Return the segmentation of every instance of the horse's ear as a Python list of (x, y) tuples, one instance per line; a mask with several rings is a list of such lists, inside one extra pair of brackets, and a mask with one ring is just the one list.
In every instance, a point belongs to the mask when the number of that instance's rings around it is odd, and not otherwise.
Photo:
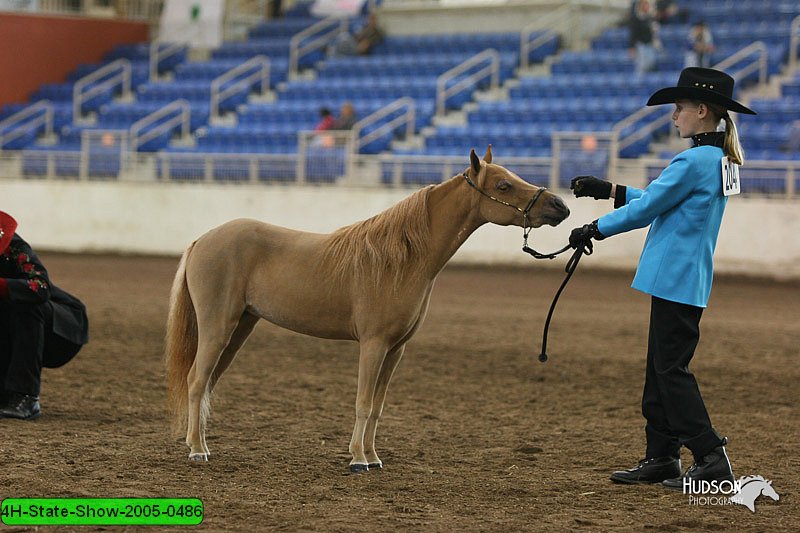
[(483, 160), (487, 163), (491, 163), (492, 161), (492, 147), (489, 143), (486, 153), (483, 158)]
[(480, 161), (474, 149), (471, 149), (470, 156), (471, 165), (474, 175), (476, 176), (480, 173), (481, 167)]

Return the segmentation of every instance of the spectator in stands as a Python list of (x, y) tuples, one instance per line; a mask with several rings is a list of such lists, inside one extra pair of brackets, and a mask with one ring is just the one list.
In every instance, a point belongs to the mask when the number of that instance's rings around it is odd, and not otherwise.
[(660, 25), (673, 24), (685, 24), (688, 20), (689, 13), (686, 9), (682, 8), (673, 0), (656, 0), (656, 20)]
[(711, 61), (711, 55), (715, 49), (712, 35), (704, 21), (698, 21), (693, 24), (688, 37), (687, 48), (688, 48), (685, 59), (685, 67), (696, 67), (694, 66), (709, 68)]
[[(642, 413), (647, 421), (645, 458), (631, 469), (613, 472), (610, 479), (620, 483), (661, 483), (668, 488), (681, 490), (685, 483), (735, 481), (725, 447), (726, 442), (713, 428), (696, 381), (688, 367), (699, 339), (699, 323), (710, 294), (713, 276), (712, 258), (729, 192), (727, 188), (731, 174), (725, 171), (743, 163), (743, 153), (735, 125), (729, 112), (756, 114), (733, 99), (734, 79), (722, 71), (694, 67), (683, 70), (676, 86), (659, 90), (648, 99), (647, 106), (675, 103), (672, 120), (682, 138), (691, 138), (693, 147), (677, 155), (660, 175), (643, 190), (616, 184), (590, 176), (580, 176), (572, 179), (575, 197), (614, 198), (615, 210), (571, 232), (569, 243), (575, 247), (650, 225), (632, 287), (652, 296)], [(695, 463), (681, 475), (680, 446), (690, 448)], [(726, 131), (716, 131), (722, 120)]]
[(327, 130), (332, 129), (336, 121), (336, 120), (331, 111), (326, 107), (322, 107), (320, 110), (320, 120), (313, 130), (319, 132)]
[(282, 0), (269, 0), (268, 5), (268, 19), (277, 19), (283, 16), (282, 6)]
[(378, 23), (377, 16), (373, 13), (368, 16), (366, 25), (360, 30), (354, 34), (344, 33), (340, 34), (329, 49), (329, 55), (334, 56), (368, 55), (376, 45), (383, 41), (384, 34)]
[(330, 129), (339, 130), (347, 130), (352, 129), (353, 125), (356, 123), (357, 119), (354, 108), (351, 102), (345, 102), (340, 109), (340, 113)]
[(88, 340), (88, 321), (84, 305), (76, 298), (51, 284), (47, 271), (29, 245), (15, 231), (18, 223), (9, 215), (0, 210), (0, 418), (34, 419), (41, 415), (39, 398), (42, 367), (54, 368), (62, 366), (72, 359)]
[(661, 47), (657, 35), (658, 26), (655, 17), (655, 9), (650, 0), (634, 0), (631, 9), (629, 19), (630, 44), (629, 53), (635, 60), (635, 70), (638, 76), (654, 69), (657, 57), (657, 50)]

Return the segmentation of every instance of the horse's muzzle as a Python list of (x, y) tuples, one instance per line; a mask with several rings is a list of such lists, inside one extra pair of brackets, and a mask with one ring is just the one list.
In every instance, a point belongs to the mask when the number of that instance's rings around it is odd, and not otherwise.
[(549, 194), (544, 200), (542, 207), (543, 211), (542, 212), (544, 222), (552, 226), (556, 226), (570, 215), (570, 210), (562, 199), (558, 196), (554, 194)]

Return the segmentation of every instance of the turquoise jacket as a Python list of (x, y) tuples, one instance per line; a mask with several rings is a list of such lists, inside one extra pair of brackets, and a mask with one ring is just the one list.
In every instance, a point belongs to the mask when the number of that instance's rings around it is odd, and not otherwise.
[(650, 225), (632, 287), (646, 293), (663, 299), (705, 308), (711, 291), (713, 275), (713, 256), (727, 199), (722, 192), (721, 160), (724, 154), (721, 148), (710, 144), (687, 149), (676, 156), (657, 178), (643, 190), (630, 187), (618, 188), (616, 209), (597, 220), (598, 229), (606, 237)]

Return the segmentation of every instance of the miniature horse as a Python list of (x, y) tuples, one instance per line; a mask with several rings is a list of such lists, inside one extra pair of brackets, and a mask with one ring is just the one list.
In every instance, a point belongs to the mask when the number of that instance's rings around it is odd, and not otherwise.
[(469, 169), (445, 182), (425, 187), (374, 217), (327, 234), (302, 232), (247, 219), (233, 220), (207, 232), (187, 248), (180, 262), (171, 292), (166, 341), (166, 357), (169, 397), (178, 425), (186, 421), (186, 442), (190, 449), (190, 460), (207, 461), (209, 453), (204, 436), (211, 392), (260, 318), (294, 331), (322, 338), (356, 340), (360, 348), (355, 424), (349, 448), (352, 458), (350, 470), (359, 472), (383, 466), (375, 450), (375, 436), (390, 381), (408, 342), (425, 319), (433, 283), (450, 258), (474, 231), (487, 222), (526, 227), (557, 226), (570, 212), (559, 196), (529, 184), (510, 171), (492, 162), (491, 145), (482, 162), (472, 150)]

